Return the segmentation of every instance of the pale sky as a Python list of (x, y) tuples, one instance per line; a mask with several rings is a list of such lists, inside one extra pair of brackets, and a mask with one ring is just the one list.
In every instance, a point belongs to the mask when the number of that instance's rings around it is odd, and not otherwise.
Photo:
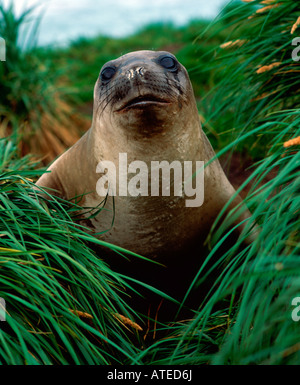
[[(221, 9), (223, 5), (229, 2), (229, 0), (39, 0), (13, 0), (15, 8), (18, 13), (25, 8), (38, 4), (37, 14), (42, 11), (44, 15), (40, 30), (40, 37), (39, 42), (42, 44), (57, 44), (67, 43), (70, 39), (75, 39), (81, 36), (94, 36), (98, 34), (103, 34), (116, 37), (134, 33), (136, 29), (152, 22), (167, 21), (172, 21), (177, 25), (183, 25), (192, 19), (207, 18), (214, 18)], [(2, 0), (6, 6), (12, 0)]]

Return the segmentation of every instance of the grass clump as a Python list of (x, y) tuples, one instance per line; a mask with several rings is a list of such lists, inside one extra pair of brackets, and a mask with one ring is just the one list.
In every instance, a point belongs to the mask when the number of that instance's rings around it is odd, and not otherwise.
[(79, 118), (75, 118), (70, 102), (72, 90), (57, 79), (62, 75), (60, 71), (55, 68), (52, 61), (45, 57), (41, 61), (36, 53), (37, 49), (36, 44), (40, 18), (32, 19), (32, 13), (35, 7), (26, 10), (20, 16), (16, 16), (12, 1), (7, 8), (0, 1), (0, 36), (5, 40), (7, 49), (6, 60), (0, 64), (0, 83), (1, 87), (0, 100), (0, 137), (9, 136), (19, 145), (20, 157), (30, 152), (38, 156), (44, 156), (44, 162), (47, 164), (66, 149), (73, 144), (73, 140), (79, 139), (82, 132), (74, 122)]
[[(35, 179), (39, 174), (29, 162), (16, 154), (16, 144), (6, 140), (0, 142), (0, 294), (7, 301), (7, 321), (0, 335), (0, 359), (1, 363), (66, 364), (223, 364), (299, 364), (299, 325), (292, 319), (293, 299), (300, 296), (299, 204), (300, 158), (298, 139), (300, 135), (299, 90), (297, 84), (299, 64), (291, 59), (300, 5), (290, 0), (275, 0), (268, 5), (258, 1), (240, 3), (222, 14), (220, 20), (211, 27), (216, 38), (210, 52), (215, 53), (205, 66), (198, 57), (191, 60), (190, 69), (195, 64), (195, 73), (203, 65), (203, 71), (215, 76), (209, 79), (208, 87), (217, 84), (201, 102), (206, 127), (211, 126), (222, 148), (218, 156), (237, 149), (251, 154), (257, 161), (252, 174), (242, 185), (239, 191), (250, 185), (246, 202), (252, 210), (253, 216), (250, 225), (256, 222), (260, 229), (254, 242), (244, 245), (248, 235), (244, 233), (233, 246), (225, 249), (215, 262), (214, 258), (224, 245), (229, 234), (227, 227), (230, 218), (215, 223), (209, 241), (210, 248), (202, 267), (195, 275), (191, 288), (204, 282), (217, 271), (215, 282), (205, 299), (201, 301), (193, 319), (156, 327), (168, 332), (167, 338), (156, 340), (144, 347), (132, 326), (140, 321), (127, 306), (123, 295), (131, 289), (125, 277), (112, 271), (86, 243), (101, 244), (72, 222), (71, 217), (75, 207), (62, 201), (51, 201), (46, 204), (44, 197), (38, 197), (29, 178)], [(98, 73), (100, 61), (96, 60), (103, 44), (108, 46), (101, 59), (106, 60), (120, 55), (119, 41), (100, 38), (75, 43), (55, 61), (59, 68), (72, 68), (73, 76), (65, 72), (76, 83), (91, 68)], [(158, 27), (152, 26), (145, 30), (145, 45), (134, 40), (123, 46), (123, 50), (149, 49), (149, 32)], [(176, 52), (188, 61), (191, 34)], [(85, 66), (77, 66), (83, 50), (89, 53)], [(167, 48), (166, 41), (158, 40), (151, 48)], [(228, 38), (224, 37), (225, 31), (217, 32), (221, 25), (227, 25)], [(87, 89), (83, 87), (82, 100), (88, 102)], [(214, 260), (209, 270), (204, 268)]]
[[(292, 32), (292, 28), (298, 17), (299, 9), (297, 2), (286, 1), (282, 2), (274, 1), (267, 6), (263, 3), (255, 0), (246, 4), (241, 2), (239, 6), (224, 15), (222, 20), (234, 30), (234, 36), (230, 35), (219, 47), (219, 52), (215, 60), (217, 89), (215, 93), (212, 89), (205, 105), (207, 121), (212, 122), (214, 127), (224, 127), (225, 139), (231, 134), (231, 139), (236, 139), (255, 125), (263, 125), (272, 112), (298, 108), (299, 102), (298, 71), (299, 63), (292, 60), (292, 41), (295, 36)], [(265, 130), (248, 137), (247, 142), (240, 141), (236, 148), (251, 154), (253, 159), (262, 159), (264, 154), (271, 148), (274, 130)], [(280, 137), (283, 142), (285, 137)]]
[[(242, 235), (237, 243), (226, 251), (209, 273), (213, 273), (226, 259), (228, 261), (193, 320), (175, 328), (172, 342), (164, 341), (163, 346), (153, 345), (148, 352), (150, 357), (155, 355), (156, 363), (206, 363), (227, 365), (248, 364), (292, 365), (300, 363), (299, 344), (299, 325), (292, 319), (293, 301), (300, 294), (300, 250), (299, 246), (300, 162), (299, 142), (300, 132), (300, 96), (295, 86), (298, 68), (298, 64), (292, 60), (291, 30), (298, 16), (300, 6), (292, 1), (283, 1), (274, 1), (270, 7), (262, 11), (263, 7), (258, 1), (241, 5), (244, 17), (239, 20), (240, 8), (230, 13), (230, 17), (236, 16), (236, 32), (241, 31), (241, 38), (247, 40), (247, 44), (231, 46), (232, 53), (221, 57), (218, 63), (226, 73), (215, 94), (215, 100), (219, 102), (211, 107), (211, 120), (231, 116), (237, 138), (220, 152), (224, 153), (239, 145), (256, 147), (259, 139), (259, 149), (264, 148), (264, 158), (258, 161), (252, 174), (240, 189), (252, 182), (247, 201), (252, 210), (252, 221), (258, 223), (260, 230), (255, 241), (246, 247), (239, 249), (247, 234)], [(226, 219), (223, 223), (216, 223), (212, 232), (212, 249), (205, 262), (209, 261), (224, 243), (228, 235)], [(196, 285), (209, 277), (200, 270), (195, 280)], [(261, 71), (257, 70), (279, 60), (281, 64)], [(270, 174), (276, 175), (266, 182), (266, 177)], [(253, 12), (253, 3), (259, 11)], [(159, 351), (168, 352), (160, 356)]]
[(45, 201), (42, 197), (38, 197), (29, 176), (36, 177), (38, 172), (24, 169), (14, 170), (7, 167), (6, 160), (10, 155), (13, 159), (14, 148), (10, 141), (1, 140), (1, 153), (6, 152), (6, 157), (1, 158), (0, 171), (0, 296), (6, 300), (6, 322), (1, 322), (0, 343), (0, 363), (6, 364), (99, 364), (136, 363), (136, 349), (133, 342), (135, 330), (127, 326), (125, 321), (133, 318), (131, 311), (120, 297), (120, 293), (130, 288), (119, 275), (110, 270), (100, 257), (87, 246), (87, 242), (94, 244), (96, 240), (85, 233), (83, 229), (76, 227), (70, 217), (73, 209), (62, 201)]

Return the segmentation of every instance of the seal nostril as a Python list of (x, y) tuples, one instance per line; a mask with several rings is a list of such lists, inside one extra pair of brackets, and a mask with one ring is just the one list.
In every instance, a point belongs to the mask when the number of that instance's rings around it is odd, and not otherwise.
[(134, 71), (135, 70), (131, 69), (125, 72), (127, 73), (125, 74), (126, 76), (129, 80), (133, 78), (134, 78)]
[(145, 73), (145, 71), (144, 67), (141, 67), (136, 70), (140, 73), (138, 74), (143, 77)]
[(132, 79), (137, 76), (144, 77), (145, 73), (145, 68), (143, 67), (135, 67), (137, 68), (132, 68), (129, 70), (127, 70), (125, 74), (128, 79)]

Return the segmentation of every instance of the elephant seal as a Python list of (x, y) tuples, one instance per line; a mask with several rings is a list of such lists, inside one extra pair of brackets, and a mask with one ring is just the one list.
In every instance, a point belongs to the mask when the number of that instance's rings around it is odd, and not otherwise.
[[(83, 207), (99, 208), (105, 197), (97, 192), (97, 186), (101, 185), (102, 191), (109, 191), (109, 185), (115, 189), (115, 193), (106, 197), (105, 204), (98, 214), (85, 222), (93, 233), (101, 239), (139, 254), (156, 260), (169, 266), (177, 260), (185, 260), (187, 254), (194, 250), (200, 250), (197, 259), (201, 259), (201, 250), (212, 225), (219, 213), (235, 192), (223, 171), (217, 159), (208, 164), (204, 172), (197, 168), (197, 161), (206, 164), (215, 156), (214, 152), (206, 136), (202, 130), (193, 90), (186, 70), (171, 53), (162, 51), (139, 51), (126, 54), (105, 64), (102, 68), (94, 89), (94, 102), (92, 126), (77, 143), (55, 161), (37, 182), (37, 185), (56, 190), (56, 195), (68, 200), (83, 195), (79, 205)], [(178, 169), (191, 164), (194, 180), (204, 181), (199, 188), (198, 204), (185, 189), (181, 195), (173, 192)], [(170, 195), (159, 193), (157, 187), (151, 195), (151, 175), (155, 174), (151, 167), (159, 165), (169, 166), (169, 176), (174, 176), (169, 185)], [(116, 176), (116, 182), (108, 178), (105, 185), (103, 177), (108, 174), (110, 165), (116, 165), (110, 174)], [(227, 213), (242, 202), (238, 195), (229, 206)], [(246, 209), (235, 221), (237, 224), (251, 215)], [(168, 171), (163, 175), (157, 174), (160, 182), (168, 178)], [(181, 180), (179, 176), (177, 187), (180, 191)], [(130, 184), (136, 188), (129, 194)], [(195, 187), (190, 186), (190, 191), (196, 191)], [(132, 182), (132, 174), (136, 179)]]

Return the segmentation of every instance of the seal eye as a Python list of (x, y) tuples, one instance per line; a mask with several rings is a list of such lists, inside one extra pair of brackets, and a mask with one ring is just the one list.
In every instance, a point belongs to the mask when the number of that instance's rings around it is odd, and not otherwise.
[(116, 69), (113, 67), (107, 67), (103, 69), (100, 75), (100, 77), (102, 81), (106, 82), (112, 79), (112, 78), (115, 74), (116, 73)]
[(177, 62), (173, 57), (169, 56), (165, 56), (160, 59), (160, 64), (165, 68), (169, 70), (173, 71), (177, 69)]

